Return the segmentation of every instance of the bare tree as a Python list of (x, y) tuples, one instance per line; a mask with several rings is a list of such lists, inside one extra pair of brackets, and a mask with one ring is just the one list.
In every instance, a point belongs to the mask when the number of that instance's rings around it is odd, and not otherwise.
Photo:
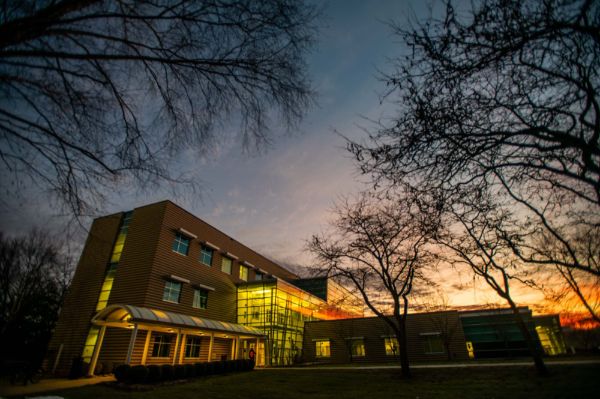
[(39, 364), (44, 353), (54, 327), (63, 298), (68, 286), (73, 269), (70, 259), (61, 253), (60, 244), (53, 241), (47, 233), (40, 231), (34, 231), (26, 236), (13, 238), (4, 237), (0, 232), (0, 355), (5, 360), (25, 360)]
[[(576, 271), (600, 277), (597, 246), (587, 248), (577, 245), (578, 233), (600, 227), (600, 3), (589, 0), (550, 0), (546, 1), (488, 0), (476, 4), (470, 13), (456, 12), (449, 3), (444, 20), (433, 19), (408, 29), (393, 25), (395, 31), (409, 47), (410, 53), (396, 60), (394, 72), (383, 77), (390, 88), (389, 96), (398, 96), (398, 114), (389, 122), (381, 122), (365, 143), (349, 143), (349, 147), (359, 162), (363, 172), (373, 174), (376, 183), (394, 186), (409, 186), (412, 192), (428, 205), (423, 209), (437, 209), (450, 205), (456, 215), (468, 215), (475, 210), (483, 192), (496, 198), (494, 206), (498, 212), (511, 212), (515, 217), (503, 221), (509, 223), (498, 227), (497, 239), (525, 265)], [(544, 242), (551, 239), (555, 250), (547, 251)], [(464, 208), (457, 211), (457, 202)]]
[(3, 174), (16, 184), (28, 178), (44, 189), (49, 189), (78, 216), (101, 204), (105, 190), (119, 184), (194, 183), (184, 172), (172, 172), (183, 155), (192, 158), (204, 157), (216, 142), (216, 131), (239, 130), (245, 148), (262, 148), (270, 141), (269, 120), (278, 116), (288, 128), (302, 117), (311, 101), (313, 93), (307, 77), (304, 56), (314, 39), (316, 10), (314, 6), (291, 0), (205, 0), (201, 1), (93, 0), (69, 0), (19, 1), (2, 0), (0, 6), (0, 158)]
[(398, 339), (402, 376), (406, 378), (411, 376), (408, 357), (406, 333), (406, 320), (409, 304), (409, 299), (415, 283), (425, 280), (423, 269), (428, 263), (429, 257), (426, 250), (430, 235), (429, 220), (424, 220), (423, 215), (410, 202), (399, 202), (362, 193), (356, 199), (346, 199), (334, 208), (335, 219), (332, 223), (332, 231), (325, 234), (313, 236), (308, 246), (325, 272), (355, 290), (371, 311), (387, 323)]
[(423, 293), (419, 300), (419, 304), (414, 307), (421, 311), (426, 311), (429, 315), (428, 320), (436, 330), (440, 333), (440, 337), (447, 355), (448, 360), (453, 360), (454, 356), (451, 345), (457, 331), (461, 328), (460, 323), (457, 319), (449, 317), (448, 312), (455, 310), (450, 304), (450, 300), (445, 292), (439, 287), (435, 287)]
[(513, 313), (515, 321), (534, 361), (535, 366), (539, 374), (546, 375), (547, 370), (542, 357), (541, 347), (538, 343), (535, 333), (531, 331), (523, 319), (511, 291), (511, 283), (517, 281), (529, 285), (533, 284), (529, 280), (530, 274), (523, 271), (522, 260), (514, 254), (513, 249), (505, 238), (507, 225), (512, 225), (516, 222), (514, 216), (505, 210), (494, 207), (495, 203), (493, 197), (482, 194), (478, 197), (477, 207), (473, 206), (472, 210), (464, 213), (464, 207), (456, 203), (447, 208), (460, 210), (446, 213), (444, 222), (435, 236), (435, 241), (450, 251), (439, 251), (438, 256), (452, 265), (468, 265), (476, 276), (482, 278), (510, 307)]

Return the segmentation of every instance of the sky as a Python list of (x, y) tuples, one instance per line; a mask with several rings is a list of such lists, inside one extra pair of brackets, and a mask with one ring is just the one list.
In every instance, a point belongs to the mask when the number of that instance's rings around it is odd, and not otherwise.
[[(375, 120), (393, 113), (393, 107), (380, 101), (386, 87), (377, 79), (378, 71), (390, 71), (390, 59), (405, 51), (385, 21), (405, 23), (409, 20), (425, 18), (430, 15), (430, 3), (423, 1), (376, 1), (338, 0), (323, 2), (323, 20), (318, 42), (308, 58), (309, 72), (317, 93), (316, 103), (294, 133), (279, 132), (277, 126), (272, 126), (275, 142), (260, 154), (244, 154), (236, 142), (221, 145), (218, 151), (201, 159), (187, 154), (182, 154), (182, 163), (192, 169), (201, 183), (202, 193), (196, 197), (184, 196), (175, 198), (167, 189), (141, 194), (125, 186), (111, 196), (104, 210), (105, 214), (128, 210), (146, 204), (167, 199), (172, 200), (202, 219), (264, 255), (284, 264), (310, 265), (314, 260), (304, 247), (310, 236), (326, 230), (331, 208), (338, 198), (368, 188), (367, 179), (359, 174), (344, 146), (344, 140), (339, 133), (356, 140), (364, 136), (363, 128), (371, 126), (367, 119)], [(35, 226), (44, 226), (59, 232), (64, 218), (56, 214), (56, 207), (34, 188), (23, 188), (24, 193), (17, 201), (3, 199), (0, 209), (0, 229), (16, 234), (23, 233)], [(461, 306), (499, 302), (495, 295), (481, 288), (482, 282), (473, 287), (471, 274), (445, 270), (440, 276), (452, 305)], [(523, 303), (533, 304), (540, 301), (540, 293), (522, 290), (517, 298)], [(438, 10), (441, 4), (435, 3), (433, 10)]]

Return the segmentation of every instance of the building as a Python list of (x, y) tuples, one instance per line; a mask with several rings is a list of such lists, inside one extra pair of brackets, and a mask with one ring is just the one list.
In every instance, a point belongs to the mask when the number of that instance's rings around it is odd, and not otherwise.
[[(181, 363), (237, 358), (246, 355), (251, 347), (256, 349), (258, 364), (288, 364), (297, 359), (302, 348), (304, 321), (362, 316), (362, 310), (355, 307), (332, 306), (327, 301), (294, 285), (299, 277), (199, 219), (170, 201), (164, 201), (125, 212), (98, 218), (93, 222), (45, 359), (46, 368), (59, 375), (67, 374), (75, 362), (82, 362), (90, 375), (100, 368), (109, 369), (115, 364), (124, 363), (134, 364)], [(342, 292), (343, 288), (329, 284), (332, 292)]]
[[(508, 358), (530, 356), (528, 348), (511, 309), (486, 309), (473, 311), (448, 311), (408, 314), (406, 322), (408, 358), (412, 362), (481, 359), (497, 357)], [(399, 361), (399, 345), (396, 337), (386, 321), (376, 317), (312, 321), (305, 323), (303, 349), (303, 361), (311, 363), (390, 362)], [(537, 345), (542, 347), (546, 356), (565, 355), (566, 349), (558, 315), (533, 316), (529, 307), (520, 307), (519, 311)]]
[[(352, 319), (320, 321), (309, 322), (305, 324), (304, 342), (304, 361), (311, 363), (392, 362), (399, 361), (400, 355), (398, 341), (391, 328), (386, 321), (378, 317)], [(407, 343), (409, 361), (430, 361), (465, 360), (469, 359), (465, 339), (457, 310), (426, 313), (408, 314), (406, 319)]]
[[(363, 316), (363, 303), (341, 286), (324, 277), (303, 279), (237, 241), (169, 201), (163, 201), (94, 220), (45, 358), (45, 368), (58, 375), (67, 375), (72, 368), (82, 368), (90, 375), (100, 370), (109, 372), (115, 364), (180, 364), (246, 357), (251, 347), (255, 350), (257, 365), (286, 365), (298, 362), (393, 362), (399, 355), (397, 341), (384, 319)], [(473, 312), (441, 312), (410, 314), (407, 320), (409, 359), (414, 361), (466, 359), (470, 357), (510, 356), (523, 355), (524, 344), (509, 310), (488, 310)], [(536, 329), (530, 310), (523, 307), (522, 314), (533, 331), (537, 331), (547, 354), (552, 355), (565, 352), (558, 318), (541, 319)]]

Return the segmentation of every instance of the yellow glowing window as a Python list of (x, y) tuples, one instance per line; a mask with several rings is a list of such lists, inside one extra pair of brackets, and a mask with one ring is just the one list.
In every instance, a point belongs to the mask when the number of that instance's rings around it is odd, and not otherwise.
[(222, 263), (221, 268), (222, 272), (229, 274), (231, 274), (232, 268), (232, 261), (230, 258), (224, 257), (222, 259)]
[(90, 362), (98, 336), (99, 332), (99, 327), (95, 326), (92, 326), (89, 331), (88, 335), (86, 339), (82, 354), (83, 361)]
[(384, 339), (385, 351), (387, 356), (395, 356), (399, 355), (399, 347), (398, 343), (397, 338), (393, 337), (389, 337)]
[(319, 340), (315, 341), (315, 345), (316, 357), (321, 358), (330, 357), (330, 342), (327, 338), (327, 340)]
[(364, 357), (365, 355), (365, 348), (364, 341), (361, 337), (360, 339), (350, 339), (351, 355), (354, 357)]
[(240, 265), (239, 270), (239, 277), (241, 280), (248, 281), (248, 276), (249, 268), (243, 265)]

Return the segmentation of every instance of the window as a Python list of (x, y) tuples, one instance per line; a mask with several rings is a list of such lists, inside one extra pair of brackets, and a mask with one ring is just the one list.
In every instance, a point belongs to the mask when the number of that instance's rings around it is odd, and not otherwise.
[(350, 341), (351, 349), (351, 353), (352, 357), (364, 357), (365, 355), (365, 351), (364, 340), (361, 338), (357, 339), (351, 339)]
[(420, 336), (424, 339), (424, 350), (426, 354), (435, 354), (444, 353), (444, 348), (441, 336), (439, 333), (425, 333)]
[(167, 335), (157, 335), (154, 340), (154, 343), (152, 351), (152, 357), (170, 357), (171, 336)]
[(264, 277), (264, 274), (260, 272), (256, 271), (255, 274), (255, 280), (258, 281), (262, 281)]
[(247, 266), (241, 265), (239, 267), (239, 277), (241, 280), (248, 281), (248, 275), (249, 269)]
[(193, 302), (193, 306), (194, 308), (205, 309), (207, 308), (208, 292), (208, 290), (202, 289), (195, 289), (194, 292)]
[(198, 337), (187, 337), (186, 341), (185, 352), (185, 357), (188, 358), (199, 358), (200, 356), (200, 351), (201, 339)]
[(232, 268), (232, 261), (231, 259), (226, 257), (222, 257), (222, 272), (229, 274), (231, 274)]
[(319, 358), (330, 357), (330, 342), (327, 338), (327, 340), (319, 340), (315, 341), (316, 351), (316, 357)]
[(208, 247), (203, 245), (201, 246), (200, 261), (204, 264), (210, 266), (212, 265), (213, 249), (212, 249)]
[(176, 233), (176, 236), (172, 246), (173, 251), (183, 255), (187, 255), (189, 250), (190, 238), (187, 237), (180, 233)]
[(387, 337), (389, 338), (384, 338), (385, 351), (387, 356), (395, 356), (399, 355), (399, 347), (398, 343), (397, 338), (393, 337)]
[(182, 285), (183, 284), (179, 282), (167, 281), (166, 280), (163, 295), (163, 300), (170, 302), (179, 303), (180, 296)]

